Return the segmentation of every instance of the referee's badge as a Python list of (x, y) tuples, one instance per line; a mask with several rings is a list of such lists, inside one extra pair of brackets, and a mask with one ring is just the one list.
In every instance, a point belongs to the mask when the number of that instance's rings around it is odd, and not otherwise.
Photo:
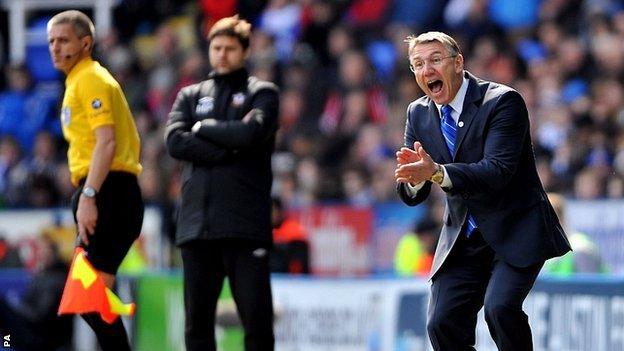
[(66, 126), (69, 125), (71, 117), (71, 108), (68, 106), (64, 106), (61, 110), (61, 118), (62, 124)]
[(214, 105), (214, 98), (209, 96), (205, 97), (203, 97), (199, 99), (197, 104), (196, 107), (196, 114), (201, 115), (209, 113), (213, 109)]
[(96, 98), (92, 101), (91, 105), (93, 109), (98, 109), (102, 107), (102, 103), (100, 99)]
[(245, 94), (241, 92), (237, 93), (232, 96), (232, 106), (235, 107), (241, 107), (245, 100)]

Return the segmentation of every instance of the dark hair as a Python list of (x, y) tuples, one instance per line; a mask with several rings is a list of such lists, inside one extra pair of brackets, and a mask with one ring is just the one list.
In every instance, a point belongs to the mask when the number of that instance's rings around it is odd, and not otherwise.
[(250, 42), (251, 24), (243, 19), (239, 19), (238, 15), (233, 15), (235, 16), (223, 18), (216, 22), (209, 31), (208, 38), (209, 41), (217, 36), (224, 35), (234, 37), (238, 39), (244, 49), (248, 49)]

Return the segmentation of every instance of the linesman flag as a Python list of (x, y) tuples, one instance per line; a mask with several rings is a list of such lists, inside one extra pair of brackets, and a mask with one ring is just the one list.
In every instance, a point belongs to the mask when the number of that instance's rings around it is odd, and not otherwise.
[(111, 324), (121, 315), (132, 315), (135, 310), (135, 303), (125, 304), (109, 289), (88, 260), (83, 248), (77, 247), (75, 250), (70, 270), (66, 282), (58, 311), (58, 315), (65, 314), (78, 314), (92, 312), (98, 312), (104, 321)]

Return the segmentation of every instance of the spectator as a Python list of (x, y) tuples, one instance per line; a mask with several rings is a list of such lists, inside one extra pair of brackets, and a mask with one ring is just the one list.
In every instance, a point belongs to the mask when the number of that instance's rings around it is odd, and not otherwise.
[(374, 1), (366, 0), (353, 0), (345, 10), (345, 20), (356, 28), (361, 29), (368, 29), (373, 30), (379, 28), (382, 24), (386, 16), (386, 12), (390, 8), (391, 2), (390, 0), (378, 0)]
[(23, 66), (11, 66), (6, 69), (6, 74), (8, 78), (8, 89), (0, 94), (0, 135), (10, 135), (16, 138), (21, 149), (28, 153), (32, 147), (37, 133), (42, 130), (47, 130), (58, 135), (60, 131), (55, 111), (57, 99), (44, 89), (35, 89), (28, 69)]
[(296, 165), (294, 184), (296, 187), (294, 196), (287, 201), (286, 200), (287, 207), (308, 206), (312, 205), (318, 201), (322, 186), (321, 187), (321, 182), (327, 180), (322, 177), (317, 161), (311, 157), (305, 157)]
[(24, 183), (25, 174), (19, 170), (17, 166), (21, 158), (21, 150), (16, 139), (9, 135), (0, 138), (0, 202), (7, 205), (12, 206), (19, 205), (23, 198), (22, 190), (19, 185)]
[(310, 248), (307, 231), (296, 219), (287, 215), (284, 208), (281, 200), (276, 197), (272, 197), (272, 218), (274, 247), (271, 253), (270, 263), (272, 272), (296, 274), (306, 274), (310, 273)]
[(496, 35), (500, 34), (501, 30), (493, 23), (487, 11), (488, 0), (450, 0), (447, 4), (444, 10), (444, 17), (445, 23), (455, 30), (462, 33), (462, 35), (466, 37), (469, 47), (475, 39), (483, 36)]
[(307, 43), (319, 57), (321, 65), (325, 66), (330, 63), (330, 56), (328, 48), (326, 44), (328, 40), (330, 32), (337, 22), (338, 15), (336, 9), (337, 7), (335, 1), (323, 0), (312, 1), (309, 7), (308, 20), (303, 27), (301, 37), (302, 42)]
[(167, 22), (160, 25), (157, 30), (156, 34), (157, 46), (157, 55), (158, 59), (155, 65), (151, 70), (148, 77), (148, 83), (146, 97), (147, 105), (152, 115), (160, 122), (165, 121), (168, 112), (175, 98), (176, 88), (175, 84), (178, 79), (178, 71), (177, 67), (181, 67), (182, 53), (179, 44), (179, 38), (171, 23)]
[(601, 178), (595, 169), (589, 168), (585, 168), (576, 176), (574, 186), (574, 195), (576, 199), (583, 200), (593, 200), (598, 199), (604, 197), (605, 193), (604, 184), (604, 179)]
[(36, 207), (51, 207), (59, 204), (59, 193), (55, 183), (55, 175), (57, 164), (56, 156), (57, 156), (56, 140), (52, 134), (46, 131), (40, 131), (36, 136), (32, 154), (23, 159), (16, 167), (15, 173), (21, 174), (17, 178), (22, 182), (16, 186), (20, 189), (22, 205)]
[(209, 30), (216, 22), (222, 18), (231, 16), (235, 14), (238, 1), (236, 0), (226, 0), (218, 1), (204, 0), (200, 0), (199, 4), (203, 13), (204, 20), (201, 27), (201, 35), (206, 36)]
[(394, 178), (391, 173), (387, 172), (387, 170), (395, 166), (395, 158), (385, 158), (374, 165), (372, 172), (371, 187), (372, 194), (376, 203), (396, 201), (396, 195), (395, 188), (396, 184)]
[(350, 153), (349, 157), (351, 161), (364, 167), (367, 171), (371, 170), (384, 159), (389, 158), (393, 158), (393, 150), (386, 144), (381, 126), (372, 124), (369, 123), (361, 126), (358, 130), (356, 138), (350, 149)]
[(501, 0), (490, 0), (489, 5), (489, 15), (493, 21), (508, 30), (520, 30), (533, 25), (537, 22), (539, 6), (540, 0), (520, 0), (512, 2)]
[(68, 206), (71, 198), (75, 190), (74, 186), (71, 182), (71, 177), (70, 172), (68, 168), (65, 164), (57, 164), (55, 174), (54, 180), (55, 188), (57, 189), (59, 197), (59, 205), (64, 206)]
[(55, 350), (61, 347), (69, 349), (72, 332), (72, 316), (57, 316), (57, 310), (61, 297), (68, 269), (67, 264), (60, 259), (56, 245), (51, 239), (44, 237), (38, 239), (37, 244), (39, 256), (38, 265), (23, 296), (10, 295), (0, 297), (0, 328), (12, 331), (13, 343), (18, 350), (46, 351)]
[(160, 172), (156, 168), (152, 167), (146, 167), (139, 176), (138, 179), (141, 190), (142, 196), (145, 202), (150, 205), (158, 205), (162, 201), (163, 197), (163, 188), (161, 182), (160, 176)]
[(608, 273), (607, 267), (604, 264), (598, 248), (589, 235), (571, 228), (565, 228), (567, 224), (565, 216), (566, 206), (566, 201), (564, 197), (556, 193), (548, 193), (548, 197), (559, 219), (566, 230), (571, 247), (573, 251), (569, 252), (563, 256), (554, 259), (547, 262), (543, 271), (556, 275), (567, 276), (574, 273)]
[(370, 184), (370, 180), (366, 171), (359, 167), (354, 166), (352, 167), (345, 167), (345, 169), (342, 173), (341, 181), (342, 187), (342, 191), (345, 201), (351, 206), (358, 208), (366, 208), (372, 206), (374, 199)]
[[(375, 123), (384, 123), (387, 118), (387, 98), (380, 86), (375, 83), (374, 78), (370, 73), (371, 69), (366, 57), (362, 52), (356, 51), (346, 52), (340, 59), (339, 70), (339, 86), (331, 91), (325, 102), (325, 107), (320, 119), (320, 130), (327, 135), (332, 135), (342, 132), (348, 134), (353, 133), (359, 124), (368, 121)], [(355, 105), (360, 106), (358, 110)]]
[(18, 268), (22, 267), (21, 258), (20, 260), (19, 252), (6, 240), (4, 236), (0, 235), (0, 268)]
[(20, 124), (24, 114), (29, 91), (32, 83), (29, 72), (25, 66), (10, 66), (5, 69), (5, 73), (8, 85), (7, 90), (0, 94), (0, 135), (8, 134), (15, 136), (18, 134)]
[(96, 48), (98, 52), (97, 57), (102, 57), (102, 65), (110, 70), (112, 74), (124, 88), (124, 92), (131, 110), (136, 111), (145, 107), (145, 94), (147, 82), (143, 77), (136, 73), (138, 69), (137, 54), (130, 46), (123, 42), (123, 38), (119, 38), (120, 34), (116, 29), (111, 29), (111, 31), (104, 36)]
[(620, 176), (615, 175), (608, 178), (607, 185), (606, 184), (607, 190), (607, 197), (611, 199), (624, 199), (624, 179)]
[(300, 90), (293, 89), (288, 89), (281, 92), (280, 97), (280, 105), (279, 118), (280, 128), (277, 135), (276, 150), (283, 151), (293, 150), (293, 140), (303, 126), (302, 119), (304, 112), (304, 98)]
[(395, 250), (394, 263), (395, 273), (402, 276), (406, 276), (421, 275), (426, 276), (430, 273), (439, 233), (439, 226), (436, 222), (429, 218), (425, 218), (415, 224), (413, 230), (402, 237), (399, 241)]
[(299, 36), (301, 29), (301, 6), (298, 1), (288, 0), (270, 0), (267, 6), (260, 17), (259, 21), (258, 28), (272, 36), (275, 41), (275, 46), (279, 60), (283, 62), (288, 60), (291, 56), (293, 52), (293, 48)]

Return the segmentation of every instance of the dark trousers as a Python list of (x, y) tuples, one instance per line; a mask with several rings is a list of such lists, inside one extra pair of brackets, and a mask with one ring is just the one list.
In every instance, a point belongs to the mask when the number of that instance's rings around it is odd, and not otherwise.
[(273, 320), (273, 310), (267, 247), (250, 241), (225, 240), (196, 240), (182, 245), (181, 250), (184, 272), (185, 332), (186, 350), (191, 351), (216, 351), (214, 328), (217, 301), (223, 286), (224, 278), (228, 277), (232, 293), (245, 333), (245, 351), (272, 351), (274, 347)]
[[(144, 205), (137, 177), (133, 174), (111, 170), (104, 181), (96, 198), (96, 205), (99, 212), (94, 234), (89, 239), (89, 246), (83, 243), (77, 238), (79, 243), (86, 251), (90, 262), (96, 269), (116, 276), (117, 270), (133, 243), (138, 237), (141, 231), (144, 213)], [(84, 178), (72, 198), (72, 209), (76, 223), (76, 214), (85, 179)]]
[(522, 268), (511, 266), (497, 257), (495, 253), (484, 240), (479, 232), (475, 231), (469, 238), (461, 235), (442, 267), (432, 280), (432, 291), (428, 314), (427, 328), (431, 342), (435, 350), (451, 351), (458, 350), (474, 350), (477, 313), (484, 306), (485, 317), (490, 333), (500, 351), (533, 351), (532, 338), (527, 316), (522, 309), (522, 304), (532, 287), (543, 264)]

